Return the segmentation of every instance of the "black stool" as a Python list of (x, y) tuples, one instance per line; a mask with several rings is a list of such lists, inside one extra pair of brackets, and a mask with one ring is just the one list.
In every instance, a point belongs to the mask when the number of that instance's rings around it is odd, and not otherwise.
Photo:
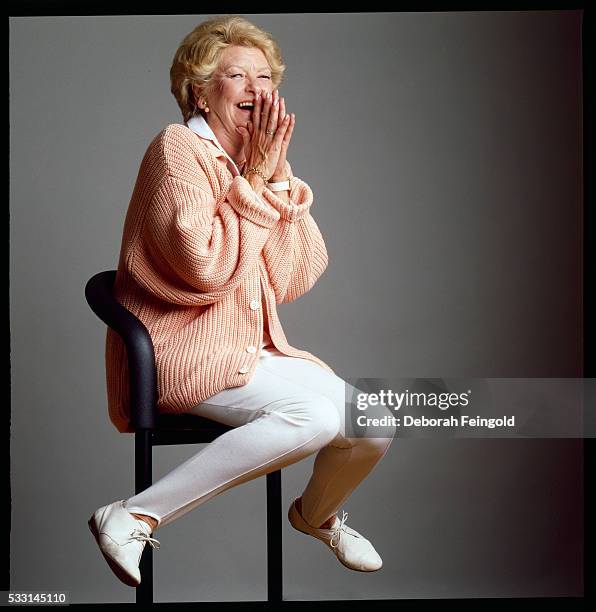
[[(142, 322), (113, 297), (112, 291), (117, 270), (108, 270), (96, 274), (86, 283), (85, 297), (93, 312), (108, 326), (120, 335), (126, 347), (129, 373), (131, 421), (135, 430), (135, 495), (152, 485), (152, 448), (157, 445), (208, 443), (233, 428), (205, 418), (190, 414), (159, 414), (157, 407), (157, 376), (154, 349), (150, 335)], [(267, 474), (267, 530), (268, 602), (282, 602), (282, 520), (281, 469)], [(146, 545), (140, 563), (141, 583), (136, 589), (136, 603), (153, 603), (153, 548)]]

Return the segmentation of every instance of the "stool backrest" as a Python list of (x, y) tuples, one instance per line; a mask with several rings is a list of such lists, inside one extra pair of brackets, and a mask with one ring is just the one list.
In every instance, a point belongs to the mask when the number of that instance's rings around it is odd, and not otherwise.
[(152, 429), (156, 427), (158, 414), (157, 405), (157, 375), (154, 349), (151, 336), (142, 322), (113, 297), (113, 288), (116, 276), (116, 270), (107, 270), (96, 274), (90, 278), (85, 287), (85, 297), (93, 312), (109, 327), (119, 334), (125, 344), (129, 371), (130, 407), (131, 421), (135, 430), (142, 429)]

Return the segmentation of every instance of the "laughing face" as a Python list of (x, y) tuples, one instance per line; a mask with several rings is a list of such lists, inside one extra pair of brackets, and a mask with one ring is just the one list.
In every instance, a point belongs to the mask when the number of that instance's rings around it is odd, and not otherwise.
[(211, 92), (206, 95), (209, 111), (206, 115), (206, 121), (224, 148), (235, 151), (242, 146), (242, 138), (235, 129), (239, 126), (245, 126), (252, 117), (253, 102), (260, 91), (273, 91), (270, 67), (263, 52), (259, 48), (231, 45), (221, 53), (218, 68), (215, 73)]

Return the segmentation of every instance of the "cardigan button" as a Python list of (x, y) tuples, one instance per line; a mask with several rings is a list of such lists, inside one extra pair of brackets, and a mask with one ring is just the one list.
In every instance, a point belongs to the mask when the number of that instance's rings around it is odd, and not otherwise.
[(254, 299), (252, 301), (251, 299), (250, 305), (249, 305), (252, 310), (256, 310), (258, 309), (260, 305), (258, 300)]
[(246, 349), (247, 352), (253, 354), (251, 353), (255, 353), (257, 349), (256, 348), (255, 346), (248, 346)]
[(248, 372), (250, 367), (244, 366), (239, 369), (239, 373), (244, 374)]

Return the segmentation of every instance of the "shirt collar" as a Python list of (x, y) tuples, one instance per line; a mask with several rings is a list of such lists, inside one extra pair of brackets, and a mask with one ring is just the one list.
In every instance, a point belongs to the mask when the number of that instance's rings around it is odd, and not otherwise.
[(230, 157), (220, 144), (215, 135), (202, 114), (191, 117), (186, 123), (187, 127), (189, 128), (199, 136), (204, 139), (210, 141), (218, 149), (219, 153), (215, 153), (216, 157), (226, 157), (228, 162), (227, 164), (234, 177), (240, 173), (234, 161)]

